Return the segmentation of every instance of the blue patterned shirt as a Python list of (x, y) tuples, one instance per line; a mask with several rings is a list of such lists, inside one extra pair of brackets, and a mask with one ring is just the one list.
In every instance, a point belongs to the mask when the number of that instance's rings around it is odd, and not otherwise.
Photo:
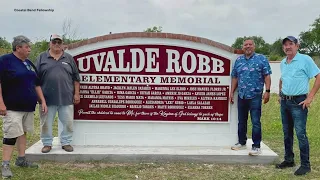
[(243, 99), (251, 99), (255, 97), (256, 95), (261, 94), (263, 93), (264, 83), (264, 79), (266, 75), (270, 75), (272, 73), (268, 59), (263, 55), (256, 53), (255, 53), (248, 59), (246, 59), (245, 55), (243, 55), (239, 56), (235, 62), (231, 75), (233, 78), (237, 78), (238, 80), (238, 93), (240, 98)]

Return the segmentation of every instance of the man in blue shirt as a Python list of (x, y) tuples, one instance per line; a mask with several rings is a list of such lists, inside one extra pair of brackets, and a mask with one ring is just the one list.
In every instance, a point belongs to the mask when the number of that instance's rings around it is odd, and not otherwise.
[[(261, 116), (261, 111), (262, 97), (265, 103), (269, 102), (270, 93), (271, 79), (270, 74), (272, 74), (268, 59), (263, 55), (255, 53), (255, 45), (253, 40), (248, 39), (244, 41), (243, 46), (244, 55), (239, 56), (235, 62), (232, 72), (232, 82), (230, 96), (230, 103), (234, 104), (234, 92), (238, 86), (238, 143), (231, 147), (232, 150), (246, 149), (247, 133), (247, 126), (248, 114), (250, 110), (252, 125), (252, 135), (253, 143), (252, 148), (249, 154), (253, 156), (261, 154), (260, 144), (261, 142), (261, 124), (260, 120)], [(266, 92), (263, 96), (264, 83), (266, 87)]]
[(0, 115), (2, 115), (3, 124), (2, 169), (2, 177), (7, 178), (13, 177), (9, 164), (14, 147), (17, 141), (18, 157), (15, 163), (16, 166), (25, 167), (37, 167), (39, 166), (25, 159), (26, 141), (26, 132), (32, 132), (34, 123), (34, 112), (38, 97), (41, 103), (42, 113), (46, 113), (47, 111), (46, 103), (40, 86), (40, 82), (37, 76), (34, 65), (27, 58), (31, 51), (30, 44), (30, 40), (24, 36), (16, 36), (12, 44), (13, 53), (4, 55), (0, 57)]
[[(281, 71), (281, 78), (279, 84), (279, 100), (281, 104), (281, 113), (284, 137), (285, 154), (283, 162), (276, 165), (276, 168), (281, 169), (295, 166), (293, 148), (293, 129), (295, 129), (299, 144), (301, 164), (300, 168), (294, 172), (295, 175), (303, 175), (311, 171), (309, 159), (309, 145), (308, 138), (306, 134), (306, 126), (308, 110), (313, 99), (320, 86), (320, 71), (319, 69), (310, 56), (298, 53), (299, 46), (298, 41), (294, 36), (289, 36), (282, 40), (284, 53), (288, 56), (283, 59), (280, 65)], [(315, 84), (309, 93), (309, 80), (314, 77), (316, 78)]]

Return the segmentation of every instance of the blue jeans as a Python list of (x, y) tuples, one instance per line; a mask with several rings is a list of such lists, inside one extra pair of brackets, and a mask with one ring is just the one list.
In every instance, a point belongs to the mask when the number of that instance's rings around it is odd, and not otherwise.
[(309, 154), (309, 145), (308, 138), (306, 134), (306, 127), (308, 108), (302, 109), (302, 105), (297, 105), (301, 102), (306, 99), (306, 95), (290, 100), (281, 99), (281, 112), (283, 129), (284, 137), (285, 155), (284, 160), (290, 162), (294, 162), (293, 143), (294, 139), (293, 135), (294, 133), (293, 129), (295, 129), (297, 137), (299, 144), (300, 154), (301, 166), (310, 167)]
[(240, 144), (245, 145), (247, 140), (247, 129), (248, 113), (250, 112), (251, 119), (252, 125), (252, 138), (254, 144), (251, 146), (254, 147), (260, 148), (261, 138), (262, 138), (261, 131), (261, 121), (260, 123), (261, 114), (262, 94), (258, 95), (252, 99), (241, 99), (238, 95), (238, 139)]
[(58, 112), (58, 118), (63, 125), (63, 130), (60, 135), (60, 142), (62, 146), (66, 145), (70, 145), (70, 144), (72, 140), (73, 131), (74, 107), (73, 105), (68, 105), (64, 106), (48, 106), (48, 112), (47, 114), (43, 114), (40, 109), (40, 118), (41, 136), (41, 140), (44, 146), (52, 146), (53, 136), (52, 137), (53, 122), (55, 118), (56, 113)]

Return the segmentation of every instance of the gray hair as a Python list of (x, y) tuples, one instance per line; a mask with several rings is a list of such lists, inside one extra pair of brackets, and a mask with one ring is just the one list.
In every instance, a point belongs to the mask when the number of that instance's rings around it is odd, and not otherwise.
[(13, 38), (12, 47), (13, 51), (16, 51), (16, 47), (18, 46), (22, 46), (24, 44), (29, 44), (31, 42), (30, 39), (22, 35), (18, 35), (20, 36), (17, 36)]
[(243, 45), (245, 41), (250, 40), (252, 41), (254, 46), (255, 46), (255, 42), (253, 38), (249, 37), (245, 37), (243, 40), (243, 44), (242, 42)]

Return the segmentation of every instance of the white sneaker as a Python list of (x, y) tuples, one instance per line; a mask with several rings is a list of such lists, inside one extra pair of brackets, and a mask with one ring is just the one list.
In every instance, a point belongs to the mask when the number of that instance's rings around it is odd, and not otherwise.
[(2, 177), (3, 179), (10, 178), (13, 176), (12, 171), (11, 173), (10, 166), (8, 165), (2, 165)]
[(262, 153), (261, 150), (261, 149), (262, 148), (252, 147), (251, 151), (249, 153), (250, 156), (256, 156)]
[(246, 145), (242, 145), (239, 143), (237, 143), (230, 148), (233, 150), (242, 150), (246, 149)]

